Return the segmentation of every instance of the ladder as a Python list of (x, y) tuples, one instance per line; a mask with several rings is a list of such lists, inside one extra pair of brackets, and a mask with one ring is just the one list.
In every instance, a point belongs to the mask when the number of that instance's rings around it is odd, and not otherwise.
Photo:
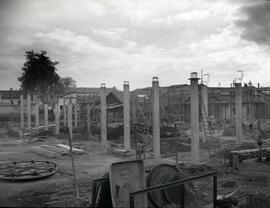
[(204, 104), (202, 95), (200, 92), (201, 100), (201, 110), (200, 112), (202, 120), (202, 124), (204, 132), (207, 145), (207, 147), (209, 154), (210, 158), (212, 156), (211, 149), (209, 143), (209, 139), (212, 138), (213, 138), (212, 131), (212, 130), (209, 126), (209, 120), (206, 109), (205, 104)]
[(148, 113), (148, 117), (152, 117), (149, 115), (150, 113), (146, 111), (148, 110), (144, 111), (143, 111), (142, 107), (137, 101), (135, 107), (136, 105), (137, 109), (139, 109), (139, 113), (140, 113), (142, 117), (141, 124), (143, 124), (142, 133), (142, 134), (146, 135), (149, 134), (150, 128), (150, 122), (151, 118), (147, 119), (147, 115)]

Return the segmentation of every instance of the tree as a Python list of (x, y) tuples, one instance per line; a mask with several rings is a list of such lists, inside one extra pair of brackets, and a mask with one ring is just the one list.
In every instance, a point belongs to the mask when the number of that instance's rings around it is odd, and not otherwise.
[(60, 84), (62, 88), (62, 92), (68, 92), (76, 88), (77, 84), (76, 86), (76, 81), (71, 77), (68, 76), (60, 79)]
[(32, 50), (25, 52), (26, 61), (21, 69), (23, 71), (21, 75), (18, 79), (21, 83), (21, 88), (28, 93), (32, 93), (40, 97), (44, 101), (48, 101), (50, 95), (54, 94), (56, 88), (59, 87), (60, 81), (60, 77), (57, 73), (56, 65), (59, 63), (56, 61), (53, 62), (47, 55), (47, 52), (42, 50), (40, 53), (37, 53)]

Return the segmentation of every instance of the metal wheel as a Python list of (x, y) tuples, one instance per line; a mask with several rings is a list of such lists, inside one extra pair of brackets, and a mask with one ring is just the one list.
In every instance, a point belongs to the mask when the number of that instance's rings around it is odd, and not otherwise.
[(0, 164), (0, 179), (4, 180), (13, 181), (22, 181), (37, 180), (51, 176), (57, 172), (57, 166), (55, 163), (48, 161), (36, 161), (33, 160), (29, 161), (14, 161)]

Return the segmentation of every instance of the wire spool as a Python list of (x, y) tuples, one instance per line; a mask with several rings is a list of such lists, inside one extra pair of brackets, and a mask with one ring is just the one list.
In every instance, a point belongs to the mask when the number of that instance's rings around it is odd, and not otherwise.
[[(186, 174), (182, 172), (179, 172), (177, 168), (175, 166), (167, 164), (162, 164), (155, 166), (150, 172), (147, 177), (146, 182), (147, 187), (150, 187), (159, 185), (182, 179), (187, 178)], [(153, 191), (148, 193), (148, 198), (150, 202), (154, 207), (158, 207), (160, 208), (165, 206), (168, 204), (173, 204), (180, 205), (180, 200), (181, 186), (176, 186), (168, 188), (161, 190)], [(190, 204), (191, 199), (194, 192), (193, 190), (193, 186), (192, 182), (188, 182), (190, 183), (185, 184), (185, 203), (186, 205)]]
[(0, 164), (0, 179), (10, 181), (24, 181), (37, 180), (45, 178), (54, 175), (57, 171), (57, 166), (55, 163), (48, 161), (36, 161), (33, 160), (29, 161), (14, 161)]

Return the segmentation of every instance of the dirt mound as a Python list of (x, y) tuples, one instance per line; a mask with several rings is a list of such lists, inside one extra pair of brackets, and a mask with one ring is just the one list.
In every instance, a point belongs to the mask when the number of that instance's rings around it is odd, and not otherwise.
[(230, 157), (230, 151), (243, 150), (249, 149), (258, 148), (258, 145), (255, 143), (246, 142), (239, 145), (238, 146), (234, 144), (234, 145), (227, 146), (226, 148), (222, 150), (217, 152), (216, 155), (217, 158), (224, 158), (229, 159)]

